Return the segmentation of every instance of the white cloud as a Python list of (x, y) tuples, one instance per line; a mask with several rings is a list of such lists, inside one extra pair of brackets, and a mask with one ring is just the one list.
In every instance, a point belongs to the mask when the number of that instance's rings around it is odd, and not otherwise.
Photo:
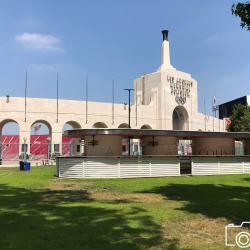
[(63, 52), (63, 49), (58, 46), (58, 45), (61, 41), (57, 38), (51, 35), (45, 35), (34, 33), (33, 34), (29, 33), (23, 33), (22, 35), (16, 36), (16, 38), (15, 39), (22, 44), (22, 46), (29, 49), (33, 49), (47, 51), (54, 51)]

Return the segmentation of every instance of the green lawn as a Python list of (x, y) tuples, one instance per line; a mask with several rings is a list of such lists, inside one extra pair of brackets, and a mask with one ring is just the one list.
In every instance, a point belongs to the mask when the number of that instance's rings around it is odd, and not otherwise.
[(16, 168), (0, 168), (0, 250), (23, 250), (44, 250), (77, 249), (82, 250), (107, 249), (111, 250), (124, 249), (230, 249), (224, 244), (225, 226), (230, 223), (239, 224), (243, 221), (250, 221), (250, 175), (211, 176), (189, 177), (175, 177), (148, 179), (100, 179), (66, 180), (55, 178), (55, 167), (32, 167), (30, 172), (21, 172)]

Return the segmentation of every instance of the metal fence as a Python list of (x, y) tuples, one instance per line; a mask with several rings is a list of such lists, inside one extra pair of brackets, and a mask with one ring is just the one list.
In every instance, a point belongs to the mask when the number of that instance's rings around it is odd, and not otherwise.
[[(49, 159), (55, 160), (55, 156), (63, 155), (61, 156), (67, 156), (74, 155), (74, 150), (73, 143), (56, 144), (52, 144), (44, 143), (40, 142), (42, 143), (34, 143), (29, 145), (30, 147), (30, 152), (26, 154), (28, 160), (31, 161), (37, 161)], [(2, 161), (19, 161), (19, 160), (24, 158), (25, 145), (24, 144), (14, 143), (1, 143), (0, 146), (0, 159), (2, 159)]]

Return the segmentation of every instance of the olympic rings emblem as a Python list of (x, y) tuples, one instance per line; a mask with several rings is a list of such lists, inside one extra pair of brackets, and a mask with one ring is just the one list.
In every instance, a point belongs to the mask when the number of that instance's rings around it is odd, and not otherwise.
[(183, 105), (186, 103), (186, 97), (180, 97), (177, 95), (175, 99), (178, 104)]

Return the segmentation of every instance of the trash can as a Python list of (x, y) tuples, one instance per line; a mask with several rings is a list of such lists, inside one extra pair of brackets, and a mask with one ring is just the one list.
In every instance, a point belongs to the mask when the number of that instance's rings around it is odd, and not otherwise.
[(24, 171), (29, 171), (30, 169), (30, 162), (24, 162)]
[(20, 171), (24, 171), (24, 162), (22, 161), (19, 162), (20, 166)]

